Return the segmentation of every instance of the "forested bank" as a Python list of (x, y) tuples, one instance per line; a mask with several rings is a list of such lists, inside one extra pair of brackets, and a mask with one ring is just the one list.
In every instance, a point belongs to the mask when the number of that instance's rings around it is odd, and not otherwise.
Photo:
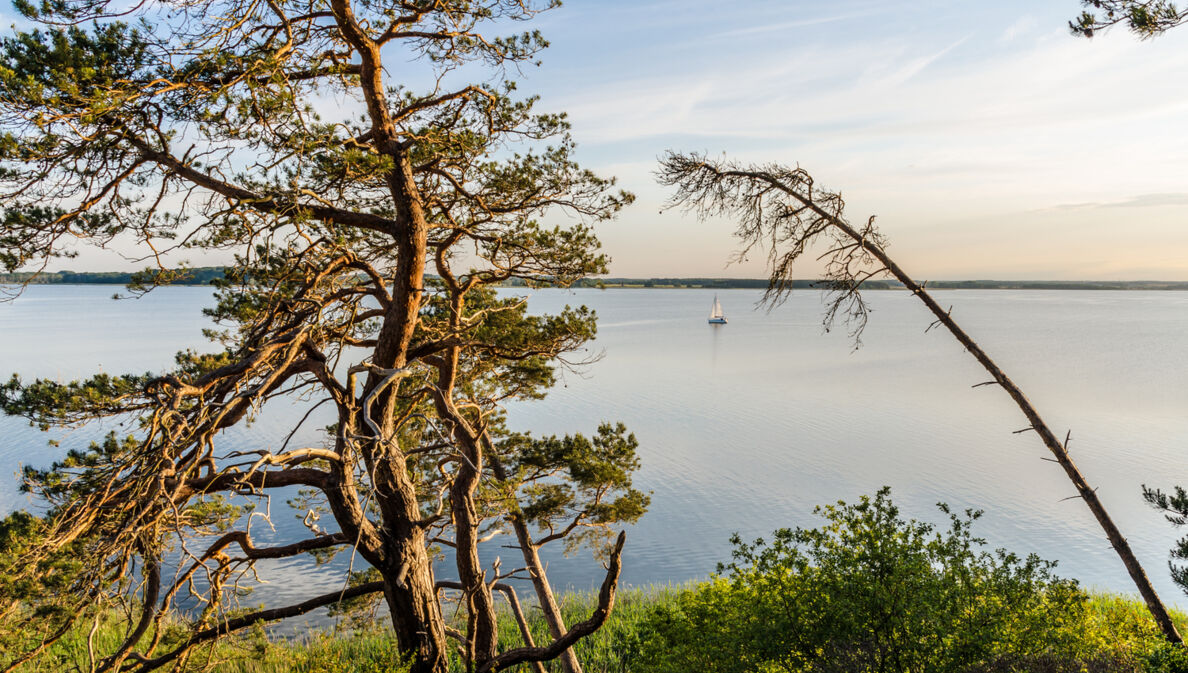
[[(37, 273), (25, 272), (0, 273), (0, 284), (58, 285), (63, 284), (104, 284), (128, 286), (146, 279), (148, 275), (144, 272), (123, 272), (119, 271), (97, 272), (58, 271)], [(179, 285), (209, 285), (214, 280), (224, 278), (224, 267), (199, 267), (168, 271), (170, 284)]]
[[(1099, 281), (1009, 280), (942, 280), (926, 282), (927, 287), (934, 289), (1015, 290), (1110, 290), (1114, 291), (1139, 290), (1188, 291), (1188, 282), (1168, 281)], [(587, 277), (573, 283), (573, 287), (604, 288), (696, 289), (767, 289), (770, 279), (750, 278), (667, 278)], [(0, 273), (0, 284), (97, 284), (128, 285), (144, 274), (133, 272), (86, 272), (60, 271), (39, 273), (26, 272)], [(172, 285), (209, 285), (214, 280), (224, 278), (224, 267), (199, 267), (190, 269), (170, 271)], [(894, 280), (868, 280), (863, 285), (863, 289), (878, 290), (903, 289), (903, 284)], [(821, 280), (800, 279), (789, 282), (794, 289), (826, 289)], [(524, 287), (525, 283), (517, 279), (510, 279), (502, 284), (507, 287)]]

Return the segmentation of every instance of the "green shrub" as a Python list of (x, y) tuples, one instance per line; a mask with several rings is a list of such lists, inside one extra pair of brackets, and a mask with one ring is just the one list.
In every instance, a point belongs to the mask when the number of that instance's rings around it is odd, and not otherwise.
[(1183, 646), (1175, 646), (1165, 642), (1161, 644), (1147, 655), (1145, 669), (1145, 673), (1188, 673), (1188, 649)]
[[(827, 520), (819, 529), (779, 529), (770, 542), (744, 543), (736, 537), (732, 563), (719, 568), (719, 576), (658, 609), (640, 626), (638, 655), (631, 668), (635, 673), (693, 671), (702, 673), (868, 671), (881, 673), (920, 672), (1138, 670), (1133, 648), (1118, 650), (1094, 643), (1084, 631), (1094, 623), (1089, 597), (1076, 583), (1053, 575), (1054, 564), (1032, 555), (1024, 559), (1003, 550), (987, 551), (983, 540), (972, 535), (971, 526), (981, 513), (968, 510), (961, 516), (940, 505), (950, 519), (949, 528), (938, 531), (929, 524), (902, 518), (885, 489), (854, 504), (839, 503), (816, 510)], [(1147, 642), (1145, 633), (1134, 637)]]
[[(622, 589), (613, 614), (603, 628), (574, 647), (587, 673), (814, 673), (874, 671), (896, 673), (1188, 673), (1188, 649), (1167, 645), (1141, 601), (1113, 594), (1086, 594), (1074, 582), (1053, 576), (1053, 563), (985, 550), (985, 543), (970, 532), (978, 513), (950, 514), (950, 525), (941, 530), (900, 517), (885, 490), (858, 503), (820, 508), (826, 522), (820, 528), (777, 531), (770, 543), (735, 541), (734, 561), (711, 580), (700, 584)], [(350, 620), (342, 630), (315, 630), (295, 639), (276, 639), (262, 627), (195, 651), (184, 673), (400, 673), (406, 670), (386, 620)], [(116, 646), (129, 627), (124, 613), (113, 609), (104, 615), (94, 635), (86, 618), (39, 661), (17, 669), (17, 673), (52, 673), (88, 669), (87, 639), (108, 650)], [(8, 644), (14, 652), (36, 643), (40, 634), (24, 630), (12, 614), (0, 626), (0, 668), (8, 662)], [(587, 619), (597, 600), (593, 592), (560, 595), (566, 623)], [(505, 608), (499, 612), (501, 649), (523, 645), (518, 628)], [(551, 640), (541, 612), (528, 605), (526, 611), (537, 645)], [(182, 621), (166, 620), (169, 647), (187, 635)], [(453, 655), (450, 672), (463, 673), (466, 665)], [(1188, 633), (1183, 613), (1173, 612), (1182, 632)], [(549, 673), (560, 672), (559, 661), (544, 664)]]

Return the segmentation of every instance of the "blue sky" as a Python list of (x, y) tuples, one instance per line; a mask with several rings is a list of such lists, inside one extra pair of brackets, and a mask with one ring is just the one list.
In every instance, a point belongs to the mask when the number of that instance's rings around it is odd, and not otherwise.
[(656, 155), (666, 149), (724, 152), (734, 159), (800, 163), (824, 185), (844, 192), (854, 220), (876, 214), (902, 263), (920, 278), (1188, 278), (1188, 27), (1145, 43), (1118, 29), (1090, 40), (1071, 37), (1066, 22), (1081, 10), (1076, 0), (970, 2), (846, 0), (831, 3), (759, 0), (725, 3), (700, 0), (638, 2), (571, 0), (541, 23), (553, 44), (542, 67), (523, 78), (523, 89), (541, 92), (546, 106), (569, 110), (585, 163), (620, 178), (641, 200), (601, 234), (619, 275), (763, 275), (759, 262), (725, 268), (733, 244), (729, 222), (697, 223), (677, 213), (658, 213), (664, 194), (650, 181)]
[[(552, 42), (542, 65), (518, 75), (519, 91), (541, 95), (543, 109), (569, 112), (583, 163), (603, 174), (612, 174), (639, 197), (637, 203), (599, 231), (617, 276), (763, 276), (761, 260), (727, 267), (735, 246), (730, 222), (698, 222), (677, 212), (659, 212), (666, 195), (651, 179), (656, 157), (667, 149), (704, 151), (746, 161), (796, 163), (812, 172), (820, 185), (843, 192), (855, 221), (875, 214), (901, 264), (919, 278), (1188, 279), (1188, 26), (1145, 42), (1119, 28), (1090, 40), (1072, 37), (1066, 23), (1081, 10), (1078, 0), (894, 0), (836, 0), (827, 3), (796, 0), (570, 0), (534, 23)], [(115, 254), (86, 253), (66, 264), (77, 269), (126, 268), (128, 263)]]

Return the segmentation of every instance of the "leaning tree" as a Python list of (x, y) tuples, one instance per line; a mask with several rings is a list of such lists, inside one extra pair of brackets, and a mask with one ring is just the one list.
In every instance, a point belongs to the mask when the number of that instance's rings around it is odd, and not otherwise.
[[(534, 112), (534, 98), (517, 98), (508, 75), (533, 62), (547, 44), (538, 32), (495, 35), (560, 3), (550, 0), (292, 0), (126, 3), (54, 0), (16, 3), (30, 31), (13, 33), (0, 44), (0, 259), (7, 269), (40, 269), (89, 243), (153, 260), (132, 291), (147, 291), (185, 275), (166, 264), (169, 251), (221, 251), (234, 261), (216, 290), (212, 353), (182, 352), (169, 371), (62, 382), (14, 379), (0, 387), (2, 409), (48, 429), (116, 418), (134, 430), (70, 449), (52, 468), (26, 470), (24, 486), (46, 503), (38, 516), (17, 513), (0, 524), (0, 616), (25, 638), (4, 671), (44, 652), (57, 640), (119, 611), (127, 616), (121, 642), (105, 650), (87, 639), (91, 670), (148, 670), (181, 664), (227, 633), (352, 599), (382, 595), (399, 648), (418, 671), (444, 671), (451, 646), (478, 672), (556, 658), (577, 670), (569, 646), (601, 625), (612, 609), (623, 544), (609, 529), (642, 514), (648, 498), (632, 488), (636, 443), (621, 425), (603, 425), (596, 435), (538, 438), (508, 431), (502, 402), (543, 396), (559, 368), (577, 363), (596, 326), (592, 311), (568, 308), (555, 316), (529, 315), (523, 300), (493, 290), (504, 282), (563, 285), (607, 267), (589, 224), (612, 216), (632, 197), (575, 164), (565, 116)], [(324, 561), (337, 550), (351, 555), (342, 589), (291, 605), (245, 610), (232, 599), (253, 580), (259, 560), (310, 556)], [(606, 553), (607, 572), (594, 614), (575, 625), (563, 623), (545, 576), (539, 548), (554, 542), (590, 545)], [(524, 626), (523, 646), (498, 652), (495, 596), (507, 595), (520, 616), (511, 578), (530, 579), (553, 637), (537, 646)], [(262, 543), (251, 536), (252, 507), (276, 495), (305, 512), (302, 538)], [(252, 446), (231, 443), (227, 431), (273, 412), (294, 420), (282, 435), (248, 433)], [(504, 532), (516, 559), (507, 565), (479, 558), (482, 542)], [(318, 440), (301, 444), (300, 424), (325, 412), (331, 420)], [(437, 549), (454, 564), (456, 581), (436, 581)], [(442, 591), (461, 605), (459, 621), (443, 619)], [(189, 619), (183, 632), (165, 626), (181, 605)], [(559, 215), (567, 226), (549, 227), (541, 221)]]
[[(870, 313), (862, 291), (870, 279), (890, 277), (898, 281), (920, 301), (935, 318), (926, 331), (936, 327), (949, 332), (991, 377), (973, 387), (998, 386), (1010, 397), (1029, 424), (1019, 432), (1034, 432), (1052, 455), (1050, 459), (1062, 469), (1081, 499), (1091, 512), (1118, 555), (1166, 640), (1182, 645), (1182, 639), (1173, 620), (1127, 541), (1093, 488), (1073, 460), (1068, 449), (1071, 432), (1060, 439), (1017, 385), (954, 319), (950, 309), (943, 308), (921, 283), (915, 280), (887, 254), (887, 240), (875, 225), (874, 216), (859, 224), (849, 221), (841, 194), (820, 187), (806, 169), (779, 164), (743, 164), (694, 153), (669, 152), (661, 157), (656, 179), (674, 190), (668, 206), (684, 208), (702, 217), (723, 216), (737, 223), (736, 235), (744, 244), (743, 254), (755, 247), (766, 249), (770, 282), (763, 300), (769, 304), (780, 302), (792, 289), (793, 273), (810, 250), (824, 249), (816, 260), (824, 264), (824, 277), (818, 285), (827, 293), (824, 327), (829, 330), (839, 319), (847, 324), (857, 345)], [(1148, 492), (1148, 500), (1173, 516), (1178, 503), (1157, 492)], [(1188, 497), (1177, 501), (1188, 516)], [(1188, 559), (1188, 542), (1182, 547)]]

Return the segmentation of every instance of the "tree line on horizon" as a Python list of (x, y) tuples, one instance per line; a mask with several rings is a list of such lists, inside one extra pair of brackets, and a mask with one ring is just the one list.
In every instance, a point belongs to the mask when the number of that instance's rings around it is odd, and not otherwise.
[[(1188, 291), (1188, 282), (1170, 281), (1091, 281), (1005, 280), (934, 280), (917, 282), (934, 289), (1071, 290), (1157, 290)], [(769, 278), (658, 277), (640, 278), (600, 276), (577, 279), (570, 286), (581, 288), (625, 287), (652, 288), (759, 289), (766, 290), (770, 284)], [(160, 269), (138, 272), (20, 272), (0, 273), (0, 284), (25, 285), (70, 284), (104, 284), (130, 286), (150, 285)], [(192, 267), (167, 270), (170, 285), (210, 285), (225, 276), (226, 266)], [(894, 279), (867, 280), (863, 285), (864, 290), (904, 289), (903, 283)], [(825, 289), (826, 281), (822, 279), (793, 279), (791, 287), (798, 289)], [(505, 287), (528, 287), (530, 282), (512, 277), (498, 285)], [(535, 287), (565, 286), (537, 278), (530, 284)], [(426, 274), (427, 278), (436, 279), (435, 274)]]

